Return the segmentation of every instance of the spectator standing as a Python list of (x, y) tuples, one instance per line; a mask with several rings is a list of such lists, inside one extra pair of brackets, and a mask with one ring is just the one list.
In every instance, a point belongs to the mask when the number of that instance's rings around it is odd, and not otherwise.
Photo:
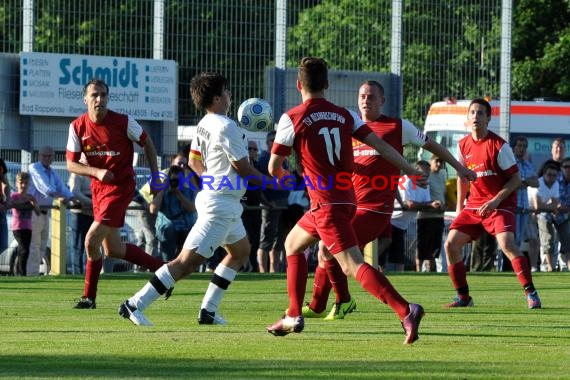
[(86, 261), (85, 244), (85, 239), (88, 231), (93, 221), (93, 209), (91, 187), (91, 178), (71, 173), (68, 182), (71, 191), (79, 202), (79, 208), (71, 208), (70, 213), (70, 220), (72, 231), (73, 248), (71, 264), (71, 274), (84, 274)]
[[(268, 203), (268, 207), (264, 207), (261, 212), (261, 226), (259, 247), (257, 253), (259, 268), (259, 272), (275, 272), (279, 271), (280, 265), (280, 258), (283, 251), (284, 233), (280, 227), (281, 214), (288, 207), (288, 198), (289, 192), (285, 190), (264, 189), (263, 193)], [(270, 157), (270, 153), (275, 139), (276, 131), (269, 131), (266, 137), (267, 150), (262, 152), (259, 156), (258, 165), (261, 172), (266, 175), (268, 174), (267, 169)], [(288, 170), (287, 162), (283, 162), (283, 169)]]
[(150, 214), (157, 215), (156, 222), (156, 234), (157, 238), (160, 242), (160, 248), (162, 259), (166, 262), (173, 260), (181, 250), (185, 240), (196, 220), (196, 208), (194, 203), (196, 194), (194, 190), (184, 184), (180, 177), (185, 177), (184, 168), (178, 165), (172, 165), (168, 171), (168, 187), (160, 191), (154, 196), (149, 208)]
[(11, 194), (10, 190), (10, 186), (8, 182), (7, 175), (8, 170), (6, 164), (2, 158), (0, 158), (0, 252), (4, 252), (4, 251), (8, 246), (8, 229), (6, 213), (9, 207)]
[(539, 179), (539, 183), (537, 195), (537, 208), (542, 211), (537, 218), (540, 242), (541, 270), (551, 272), (555, 270), (556, 266), (554, 251), (556, 250), (555, 241), (555, 234), (557, 227), (555, 223), (555, 214), (559, 207), (560, 188), (557, 179), (559, 172), (558, 167), (554, 162), (544, 165), (542, 175)]
[(467, 281), (466, 267), (461, 254), (463, 246), (480, 235), (484, 229), (496, 237), (499, 246), (511, 262), (518, 279), (524, 290), (528, 308), (541, 308), (541, 302), (532, 280), (532, 275), (527, 260), (521, 253), (515, 242), (514, 234), (515, 230), (516, 190), (520, 187), (521, 179), (512, 149), (501, 137), (487, 129), (491, 118), (491, 106), (485, 99), (476, 98), (470, 102), (465, 125), (471, 133), (459, 141), (458, 146), (460, 160), (467, 168), (473, 168), (477, 175), (477, 179), (471, 183), (469, 198), (465, 205), (467, 183), (461, 179), (458, 187), (457, 216), (451, 225), (449, 234), (445, 244), (449, 274), (453, 285), (457, 292), (457, 297), (446, 307), (465, 307), (473, 305)]
[(566, 156), (566, 148), (565, 141), (563, 138), (559, 137), (554, 139), (551, 145), (551, 156), (552, 160), (557, 161), (555, 162), (561, 163)]
[(398, 188), (395, 192), (393, 211), (390, 216), (390, 222), (388, 226), (380, 235), (378, 239), (379, 244), (378, 249), (379, 265), (382, 270), (388, 271), (401, 272), (405, 271), (405, 254), (406, 250), (405, 243), (405, 237), (406, 231), (396, 226), (400, 223), (396, 220), (393, 224), (394, 215), (398, 219), (407, 209), (407, 204), (402, 200), (402, 195), (404, 188)]
[(18, 244), (18, 260), (16, 273), (21, 276), (26, 276), (27, 268), (27, 264), (32, 234), (32, 215), (34, 211), (39, 216), (40, 210), (35, 199), (27, 192), (29, 187), (30, 178), (29, 173), (21, 172), (16, 175), (16, 191), (11, 194), (12, 218), (11, 226), (14, 237)]
[[(528, 200), (528, 187), (538, 188), (538, 177), (535, 169), (531, 162), (526, 159), (527, 155), (528, 141), (526, 137), (522, 136), (518, 136), (514, 142), (513, 150), (521, 178), (521, 185), (517, 191), (517, 205), (515, 241), (520, 248), (527, 237), (527, 233), (529, 226), (529, 222), (530, 208)], [(499, 267), (501, 271), (512, 271), (510, 261), (505, 258), (501, 251), (499, 259)], [(531, 267), (535, 264), (531, 263)]]
[[(552, 160), (556, 161), (560, 165), (561, 165), (566, 156), (566, 144), (564, 139), (560, 137), (553, 140), (551, 148), (551, 154)], [(559, 271), (567, 271), (568, 267), (567, 263), (570, 259), (567, 255), (565, 250), (561, 248), (560, 250), (554, 250), (554, 267), (558, 265)], [(560, 210), (561, 214), (556, 219), (556, 224), (562, 224), (564, 211)], [(558, 228), (556, 231), (556, 240), (561, 244), (563, 239), (567, 238), (559, 235)], [(558, 182), (563, 182), (562, 178), (564, 173), (561, 167), (561, 171), (558, 176)], [(562, 196), (565, 190), (561, 187), (560, 190)], [(564, 203), (561, 198), (561, 207), (566, 207), (562, 204)], [(560, 231), (564, 232), (565, 228), (560, 229)]]
[(430, 204), (418, 211), (417, 218), (417, 244), (416, 271), (421, 272), (424, 268), (425, 261), (425, 271), (432, 272), (436, 271), (436, 264), (435, 259), (440, 255), (444, 226), (444, 218), (447, 174), (443, 167), (443, 160), (436, 155), (432, 155), (427, 173)]
[[(257, 256), (257, 252), (259, 247), (261, 218), (261, 205), (268, 207), (269, 205), (260, 187), (253, 185), (248, 187), (245, 193), (243, 202), (244, 206), (244, 210), (242, 214), (242, 220), (248, 236), (251, 246), (249, 261), (245, 267), (245, 271), (259, 272), (259, 265)], [(248, 155), (250, 164), (259, 170), (258, 158), (259, 152), (258, 144), (254, 141), (250, 140), (248, 143)]]
[[(103, 263), (101, 246), (105, 256), (125, 260), (154, 271), (162, 265), (163, 261), (149, 255), (134, 244), (122, 242), (119, 230), (124, 224), (127, 209), (134, 197), (136, 186), (134, 170), (132, 165), (134, 156), (134, 141), (143, 147), (152, 173), (158, 173), (155, 147), (151, 139), (136, 120), (132, 116), (115, 112), (107, 108), (109, 97), (109, 87), (102, 79), (91, 79), (83, 87), (84, 102), (88, 111), (70, 123), (66, 154), (67, 166), (69, 172), (93, 178), (91, 184), (94, 220), (86, 236), (85, 246), (88, 258), (85, 273), (85, 282), (82, 296), (73, 308), (80, 309), (95, 309), (98, 283)], [(83, 154), (87, 160), (86, 165), (79, 161)]]
[[(421, 210), (426, 212), (441, 209), (442, 203), (438, 200), (431, 200), (429, 185), (426, 187), (417, 186), (411, 178), (407, 177), (402, 191), (401, 189), (401, 198), (405, 206), (405, 211), (396, 213), (392, 219), (392, 226), (402, 231), (401, 237), (402, 241), (396, 242), (400, 238), (393, 228), (392, 233), (393, 238), (392, 243), (400, 246), (405, 249), (404, 244), (404, 235), (412, 219), (418, 216), (417, 212)], [(421, 272), (425, 261), (430, 272), (433, 258), (433, 253), (421, 246), (420, 238), (426, 239), (426, 225), (422, 223), (418, 223), (416, 229), (417, 238), (415, 263), (417, 272)], [(430, 173), (430, 164), (422, 160), (417, 162), (415, 166), (417, 171), (421, 172), (424, 179), (427, 183)]]
[(537, 214), (538, 206), (537, 199), (538, 187), (529, 187), (527, 191), (529, 206), (531, 211), (529, 214), (529, 221), (525, 235), (527, 239), (526, 251), (530, 262), (532, 272), (536, 272), (540, 270), (540, 243), (537, 220)]
[(495, 237), (484, 229), (479, 237), (472, 242), (470, 258), (470, 272), (489, 272), (496, 271), (496, 267), (495, 263), (497, 256), (497, 241)]
[(41, 210), (41, 214), (33, 216), (32, 225), (32, 239), (30, 247), (30, 252), (28, 260), (27, 275), (29, 276), (38, 275), (41, 262), (44, 256), (45, 258), (49, 231), (50, 212), (54, 199), (62, 198), (66, 203), (74, 199), (73, 194), (55, 171), (51, 167), (54, 157), (54, 151), (52, 147), (48, 146), (44, 146), (38, 151), (39, 161), (29, 165), (29, 171), (31, 178), (29, 193), (33, 196)]
[[(160, 255), (158, 251), (158, 240), (156, 237), (156, 231), (155, 227), (156, 223), (156, 215), (151, 214), (149, 210), (150, 203), (154, 197), (154, 194), (150, 192), (150, 188), (148, 182), (136, 191), (133, 202), (135, 207), (130, 212), (137, 216), (141, 226), (140, 230), (135, 231), (137, 238), (137, 245), (148, 254), (154, 257), (159, 257)], [(134, 271), (138, 272), (147, 270), (148, 269), (135, 266)], [(143, 195), (142, 189), (147, 186), (149, 190), (148, 195)]]
[(566, 157), (561, 162), (561, 173), (558, 177), (560, 196), (560, 205), (554, 218), (561, 245), (558, 262), (560, 266), (561, 271), (566, 271), (570, 266), (570, 183), (570, 157)]

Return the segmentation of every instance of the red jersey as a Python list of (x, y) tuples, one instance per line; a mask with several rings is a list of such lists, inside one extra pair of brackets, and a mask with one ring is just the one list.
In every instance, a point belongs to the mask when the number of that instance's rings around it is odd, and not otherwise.
[[(130, 116), (109, 110), (104, 120), (99, 124), (91, 121), (86, 113), (74, 120), (70, 125), (66, 156), (67, 160), (78, 162), (82, 153), (86, 156), (87, 165), (98, 168), (104, 168), (112, 172), (114, 176), (112, 184), (122, 184), (128, 181), (134, 181), (133, 159), (134, 155), (133, 141), (144, 147), (147, 135), (139, 124)], [(97, 178), (92, 179), (98, 182)]]
[[(400, 169), (386, 160), (374, 149), (356, 140), (353, 140), (354, 162), (355, 162), (353, 178), (358, 208), (362, 208), (389, 214), (393, 212), (395, 196), (400, 180), (403, 186), (405, 179), (400, 173)], [(404, 146), (410, 143), (417, 146), (423, 146), (428, 139), (425, 135), (410, 123), (401, 119), (381, 115), (377, 120), (366, 123), (375, 133), (402, 155)]]
[[(470, 134), (461, 139), (458, 144), (459, 152), (459, 162), (477, 174), (477, 179), (471, 183), (466, 208), (478, 208), (491, 199), (503, 188), (506, 183), (514, 174), (518, 172), (518, 167), (512, 149), (503, 138), (488, 130), (487, 136), (481, 140), (475, 141)], [(516, 208), (517, 202), (516, 191), (514, 191), (500, 203), (497, 209), (512, 209)]]
[(315, 208), (320, 204), (336, 204), (357, 203), (351, 181), (354, 164), (354, 160), (352, 148), (352, 135), (361, 141), (373, 132), (354, 112), (342, 107), (337, 106), (323, 98), (306, 99), (306, 101), (283, 114), (278, 124), (276, 136), (272, 149), (272, 153), (282, 156), (288, 156), (294, 148), (302, 172), (311, 202), (311, 207)]

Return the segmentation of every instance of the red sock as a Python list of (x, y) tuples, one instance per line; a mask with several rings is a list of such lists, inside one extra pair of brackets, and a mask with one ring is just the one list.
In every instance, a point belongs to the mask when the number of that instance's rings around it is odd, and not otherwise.
[(336, 298), (336, 303), (342, 303), (349, 302), (351, 297), (349, 292), (348, 285), (347, 277), (343, 272), (342, 268), (336, 259), (328, 260), (324, 262), (326, 271), (329, 279), (335, 292)]
[(313, 288), (312, 297), (311, 303), (309, 305), (310, 309), (317, 313), (323, 312), (326, 308), (329, 295), (332, 287), (327, 272), (324, 268), (317, 266), (315, 271)]
[(292, 317), (300, 316), (306, 288), (306, 284), (308, 276), (308, 265), (304, 253), (302, 253), (287, 256), (287, 285), (289, 301), (288, 315)]
[(533, 287), (532, 274), (527, 261), (526, 257), (522, 256), (518, 256), (511, 260), (512, 267), (519, 281), (525, 290), (525, 294), (527, 294), (531, 291), (526, 290), (531, 286)]
[(469, 300), (469, 293), (467, 281), (466, 276), (466, 269), (465, 265), (463, 261), (460, 261), (454, 264), (448, 265), (448, 272), (453, 285), (456, 290), (457, 290), (459, 298), (465, 301)]
[(363, 288), (384, 303), (388, 304), (400, 318), (402, 321), (408, 313), (408, 303), (395, 289), (386, 277), (367, 263), (363, 263), (358, 269), (356, 276), (356, 280), (361, 284)]
[(86, 264), (85, 275), (85, 279), (83, 297), (86, 297), (94, 301), (96, 300), (98, 282), (103, 264), (103, 256), (97, 260), (93, 261), (87, 260)]
[(137, 265), (145, 267), (149, 269), (154, 272), (163, 265), (165, 264), (165, 262), (148, 254), (143, 250), (134, 244), (126, 243), (126, 251), (125, 255), (123, 259)]

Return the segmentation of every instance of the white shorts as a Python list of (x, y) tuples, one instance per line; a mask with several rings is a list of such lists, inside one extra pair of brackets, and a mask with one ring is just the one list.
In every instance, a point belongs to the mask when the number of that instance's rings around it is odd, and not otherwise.
[[(207, 212), (213, 209), (204, 207), (208, 202), (200, 202), (197, 196), (196, 205), (198, 213), (198, 218), (187, 237), (183, 246), (184, 249), (196, 249), (197, 253), (206, 258), (210, 258), (218, 247), (237, 242), (247, 236), (241, 217), (241, 210), (243, 209), (239, 201), (232, 200), (226, 204), (226, 213), (214, 212)], [(240, 210), (239, 212), (234, 212)]]

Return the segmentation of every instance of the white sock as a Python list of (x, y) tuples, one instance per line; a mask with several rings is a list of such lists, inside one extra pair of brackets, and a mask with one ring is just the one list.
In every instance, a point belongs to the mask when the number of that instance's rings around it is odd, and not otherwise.
[[(201, 305), (201, 309), (205, 309), (211, 312), (215, 312), (217, 311), (222, 298), (228, 286), (235, 278), (238, 272), (222, 264), (219, 264), (216, 269), (205, 294)], [(219, 281), (221, 277), (221, 284), (217, 284)]]
[[(150, 280), (132, 297), (128, 300), (130, 305), (135, 307), (141, 311), (145, 310), (151, 304), (158, 299), (161, 295), (151, 283)], [(168, 269), (168, 266), (165, 264), (157, 270), (154, 274), (167, 289), (173, 287), (175, 282)]]

